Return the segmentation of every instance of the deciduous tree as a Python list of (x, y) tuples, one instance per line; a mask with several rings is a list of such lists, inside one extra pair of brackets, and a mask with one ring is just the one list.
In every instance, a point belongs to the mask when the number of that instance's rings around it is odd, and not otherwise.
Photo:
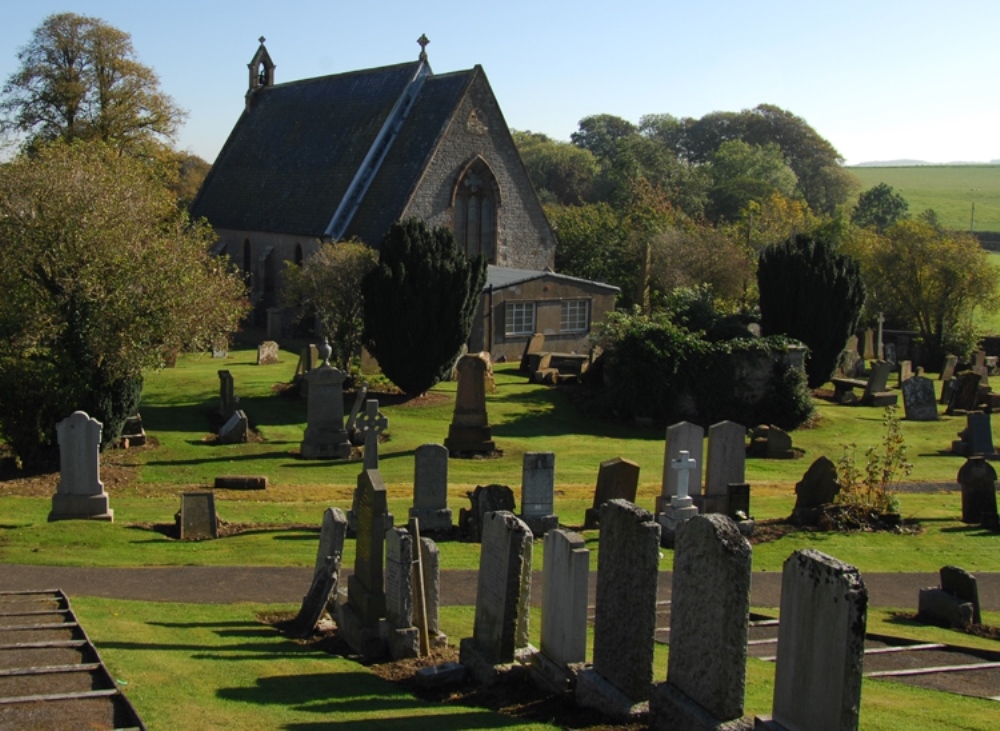
[(858, 198), (858, 202), (851, 216), (851, 223), (864, 228), (872, 228), (881, 233), (897, 222), (908, 217), (908, 203), (902, 195), (897, 192), (890, 186), (884, 183), (879, 184), (861, 193)]

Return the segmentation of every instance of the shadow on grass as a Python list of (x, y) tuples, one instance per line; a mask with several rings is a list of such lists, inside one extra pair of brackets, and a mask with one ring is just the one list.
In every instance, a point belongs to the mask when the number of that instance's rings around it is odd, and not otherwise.
[[(164, 460), (150, 460), (146, 464), (150, 466), (177, 465), (200, 465), (218, 462), (236, 462), (262, 460), (285, 459), (294, 460), (298, 458), (287, 450), (270, 452), (236, 455), (227, 453), (215, 457), (181, 460), (176, 459)], [(191, 442), (194, 444), (199, 442)]]
[(957, 526), (941, 528), (941, 533), (961, 533), (968, 537), (983, 538), (983, 537), (996, 539), (1000, 537), (1000, 533), (995, 533), (987, 529), (980, 525), (966, 525), (962, 526)]

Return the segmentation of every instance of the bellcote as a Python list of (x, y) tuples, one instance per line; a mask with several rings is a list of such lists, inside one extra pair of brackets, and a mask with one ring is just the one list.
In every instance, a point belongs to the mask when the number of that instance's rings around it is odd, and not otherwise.
[(275, 66), (264, 44), (266, 39), (262, 36), (258, 39), (260, 44), (249, 65), (249, 82), (246, 97), (248, 111), (250, 105), (250, 101), (255, 92), (261, 88), (274, 85), (274, 72)]

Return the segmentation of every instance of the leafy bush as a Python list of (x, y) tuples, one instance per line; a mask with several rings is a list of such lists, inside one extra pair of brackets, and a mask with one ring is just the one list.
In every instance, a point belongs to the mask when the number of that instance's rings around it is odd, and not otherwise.
[(855, 458), (856, 444), (843, 445), (843, 454), (837, 464), (838, 480), (841, 488), (836, 500), (855, 523), (863, 525), (880, 515), (898, 511), (898, 503), (893, 492), (901, 477), (910, 475), (913, 465), (906, 460), (907, 449), (895, 407), (890, 406), (885, 409), (883, 421), (885, 431), (880, 445), (872, 446), (865, 450), (865, 462), (863, 471), (857, 464)]

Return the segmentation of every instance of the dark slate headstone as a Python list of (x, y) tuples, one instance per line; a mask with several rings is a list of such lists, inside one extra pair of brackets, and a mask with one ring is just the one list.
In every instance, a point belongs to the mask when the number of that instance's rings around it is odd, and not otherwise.
[(996, 518), (997, 512), (996, 486), (997, 474), (992, 465), (981, 455), (969, 457), (958, 473), (957, 480), (961, 486), (962, 504), (962, 522), (969, 524), (982, 524)]
[(620, 457), (600, 463), (593, 505), (585, 513), (585, 528), (596, 528), (600, 520), (600, 509), (602, 505), (611, 500), (619, 499), (635, 503), (638, 486), (638, 480), (640, 468), (638, 464)]
[(980, 375), (972, 371), (964, 371), (957, 375), (957, 380), (952, 390), (950, 401), (946, 413), (952, 415), (958, 412), (965, 412), (975, 410), (979, 401)]
[(504, 485), (494, 484), (485, 486), (477, 486), (473, 492), (467, 494), (471, 502), (470, 509), (461, 508), (459, 518), (459, 526), (461, 531), (474, 541), (481, 541), (484, 516), (489, 513), (498, 511), (515, 512), (514, 494), (510, 487)]
[(994, 455), (996, 451), (992, 436), (991, 413), (973, 412), (967, 415), (967, 428), (965, 440), (969, 445), (969, 456), (980, 454), (988, 457)]
[(832, 502), (840, 490), (835, 464), (825, 456), (821, 456), (808, 468), (801, 481), (796, 484), (795, 492), (797, 497), (792, 516), (792, 522), (807, 525), (816, 525), (821, 513), (821, 506)]
[(905, 416), (906, 420), (921, 421), (931, 421), (938, 420), (938, 414), (933, 381), (921, 376), (913, 376), (903, 381), (901, 387), (903, 398)]
[(978, 624), (982, 622), (977, 580), (971, 573), (959, 567), (949, 565), (941, 568), (939, 573), (942, 590), (964, 602), (970, 602), (973, 606), (973, 623)]

